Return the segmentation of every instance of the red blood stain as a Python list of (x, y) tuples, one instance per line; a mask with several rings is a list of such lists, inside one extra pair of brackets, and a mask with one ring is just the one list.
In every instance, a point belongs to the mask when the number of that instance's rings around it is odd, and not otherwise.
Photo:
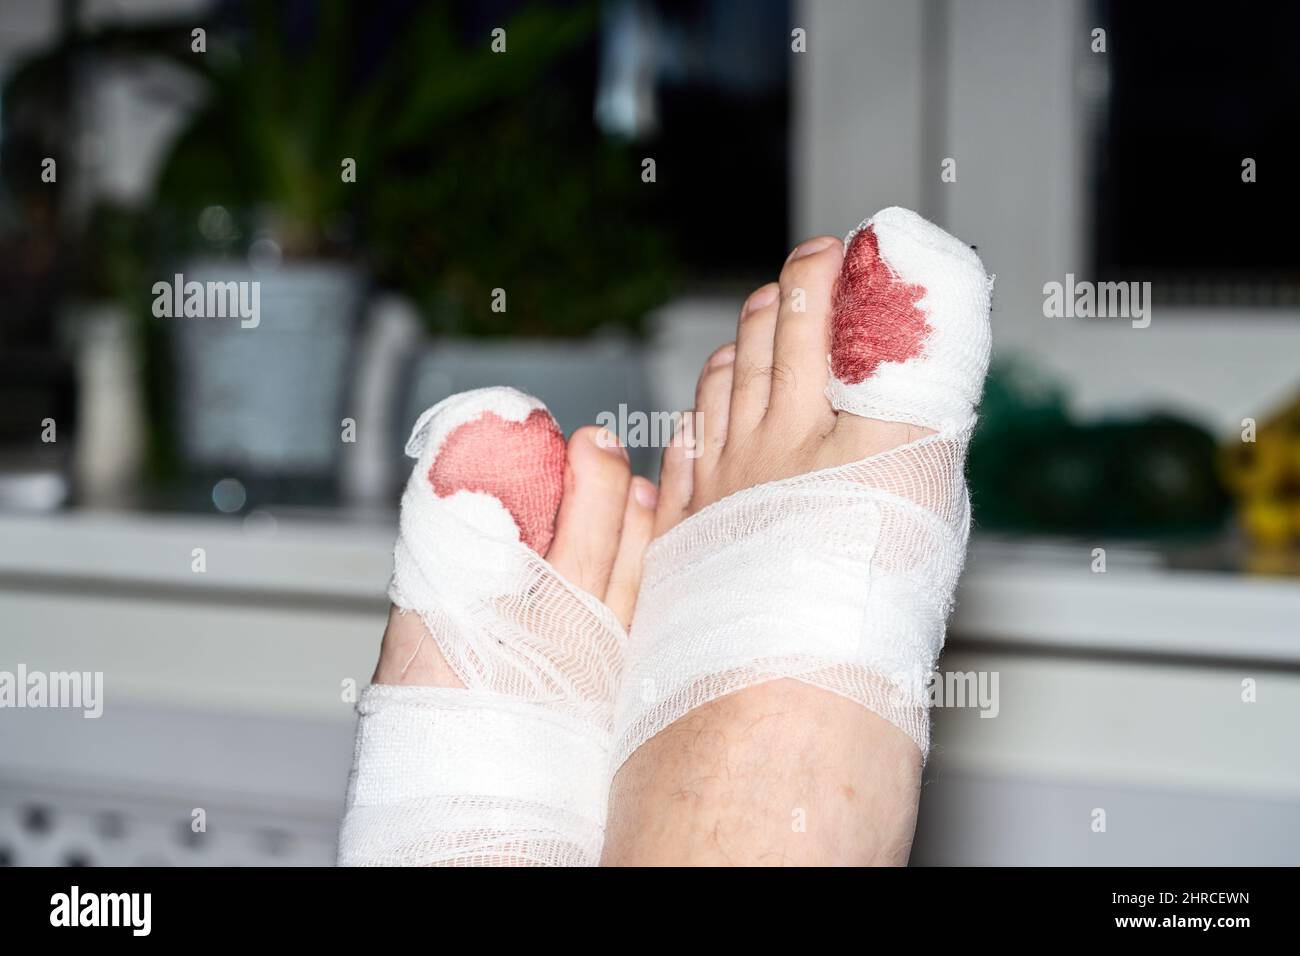
[(544, 409), (534, 409), (523, 422), (509, 421), (490, 411), (451, 430), (433, 461), (427, 476), (437, 496), (445, 498), (459, 491), (483, 492), (497, 498), (513, 517), (523, 542), (543, 556), (552, 540), (556, 515), (562, 497), (566, 442), (551, 416)]
[(882, 362), (902, 362), (920, 354), (931, 329), (925, 314), (916, 304), (926, 293), (925, 286), (902, 281), (882, 259), (874, 230), (869, 226), (855, 234), (845, 254), (833, 301), (831, 363), (834, 376), (846, 384), (857, 384), (872, 376)]

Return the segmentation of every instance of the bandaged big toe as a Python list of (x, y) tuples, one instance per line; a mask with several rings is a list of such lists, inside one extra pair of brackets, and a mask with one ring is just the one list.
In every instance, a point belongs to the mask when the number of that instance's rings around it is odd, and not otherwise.
[(794, 678), (854, 700), (902, 729), (925, 755), (929, 745), (928, 683), (939, 653), (968, 538), (970, 509), (962, 470), (990, 353), (989, 307), (992, 281), (973, 249), (910, 211), (890, 207), (850, 232), (833, 302), (829, 400), (838, 413), (924, 426), (935, 434), (864, 460), (742, 490), (697, 512), (653, 543), (647, 552), (622, 693), (616, 710), (615, 767), (648, 739), (701, 704), (770, 679)]
[(556, 573), (541, 557), (549, 544), (563, 487), (565, 444), (558, 427), (542, 403), (513, 389), (493, 388), (458, 394), (429, 409), (417, 422), (406, 450), (417, 461), (403, 496), (390, 596), (396, 607), (419, 615), (427, 633), (465, 688), (372, 685), (361, 695), (355, 756), (340, 839), (339, 862), (345, 865), (594, 865), (599, 861), (608, 791), (613, 702), (626, 636), (609, 608)]

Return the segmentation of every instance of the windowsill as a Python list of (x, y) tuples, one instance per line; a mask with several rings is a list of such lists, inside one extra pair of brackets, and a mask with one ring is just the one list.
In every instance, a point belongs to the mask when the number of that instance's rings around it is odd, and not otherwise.
[(1054, 546), (1030, 540), (1013, 543), (975, 539), (959, 590), (950, 643), (993, 641), (1007, 645), (1051, 648), (1059, 651), (1277, 663), (1300, 663), (1300, 579), (1167, 567), (1155, 551), (1109, 549), (1106, 573), (1092, 572), (1092, 545)]
[[(951, 627), (950, 643), (987, 642), (1057, 651), (1289, 663), (1300, 662), (1300, 579), (1167, 568), (1152, 551), (1110, 548), (1107, 572), (1093, 573), (1091, 547), (977, 537), (973, 542)], [(0, 515), (0, 589), (68, 594), (124, 592), (142, 601), (161, 596), (198, 602), (244, 598), (287, 606), (344, 606), (367, 611), (384, 607), (394, 533), (391, 514), (347, 519), (283, 518), (271, 534), (246, 532), (237, 518), (76, 511), (42, 516)], [(196, 570), (195, 548), (203, 548), (202, 571)]]

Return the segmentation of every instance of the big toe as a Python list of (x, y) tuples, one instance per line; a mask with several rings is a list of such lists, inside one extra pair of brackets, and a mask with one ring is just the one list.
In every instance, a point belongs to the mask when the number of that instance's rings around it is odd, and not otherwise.
[(959, 426), (970, 418), (981, 392), (989, 358), (991, 340), (989, 322), (991, 283), (974, 249), (908, 209), (892, 208), (881, 211), (851, 233), (836, 293), (832, 330), (830, 400), (835, 409), (870, 418), (903, 422), (934, 429)]
[[(500, 509), (478, 507), (475, 503), (482, 494), (496, 500), (509, 516), (522, 542), (542, 554), (550, 545), (563, 488), (565, 440), (552, 416), (540, 401), (512, 388), (485, 388), (452, 396), (427, 411), (416, 427), (407, 453), (422, 449), (425, 456), (431, 455), (425, 476), (438, 498), (454, 500), (463, 517), (490, 533), (511, 530)], [(461, 492), (478, 493), (467, 498)]]

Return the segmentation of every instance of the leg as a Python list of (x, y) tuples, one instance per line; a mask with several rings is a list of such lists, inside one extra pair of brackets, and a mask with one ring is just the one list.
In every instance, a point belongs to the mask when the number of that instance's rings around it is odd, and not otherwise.
[(901, 865), (907, 862), (918, 803), (921, 756), (914, 743), (894, 726), (854, 702), (796, 680), (775, 680), (731, 694), (695, 709), (635, 751), (615, 778), (604, 855), (606, 865)]

